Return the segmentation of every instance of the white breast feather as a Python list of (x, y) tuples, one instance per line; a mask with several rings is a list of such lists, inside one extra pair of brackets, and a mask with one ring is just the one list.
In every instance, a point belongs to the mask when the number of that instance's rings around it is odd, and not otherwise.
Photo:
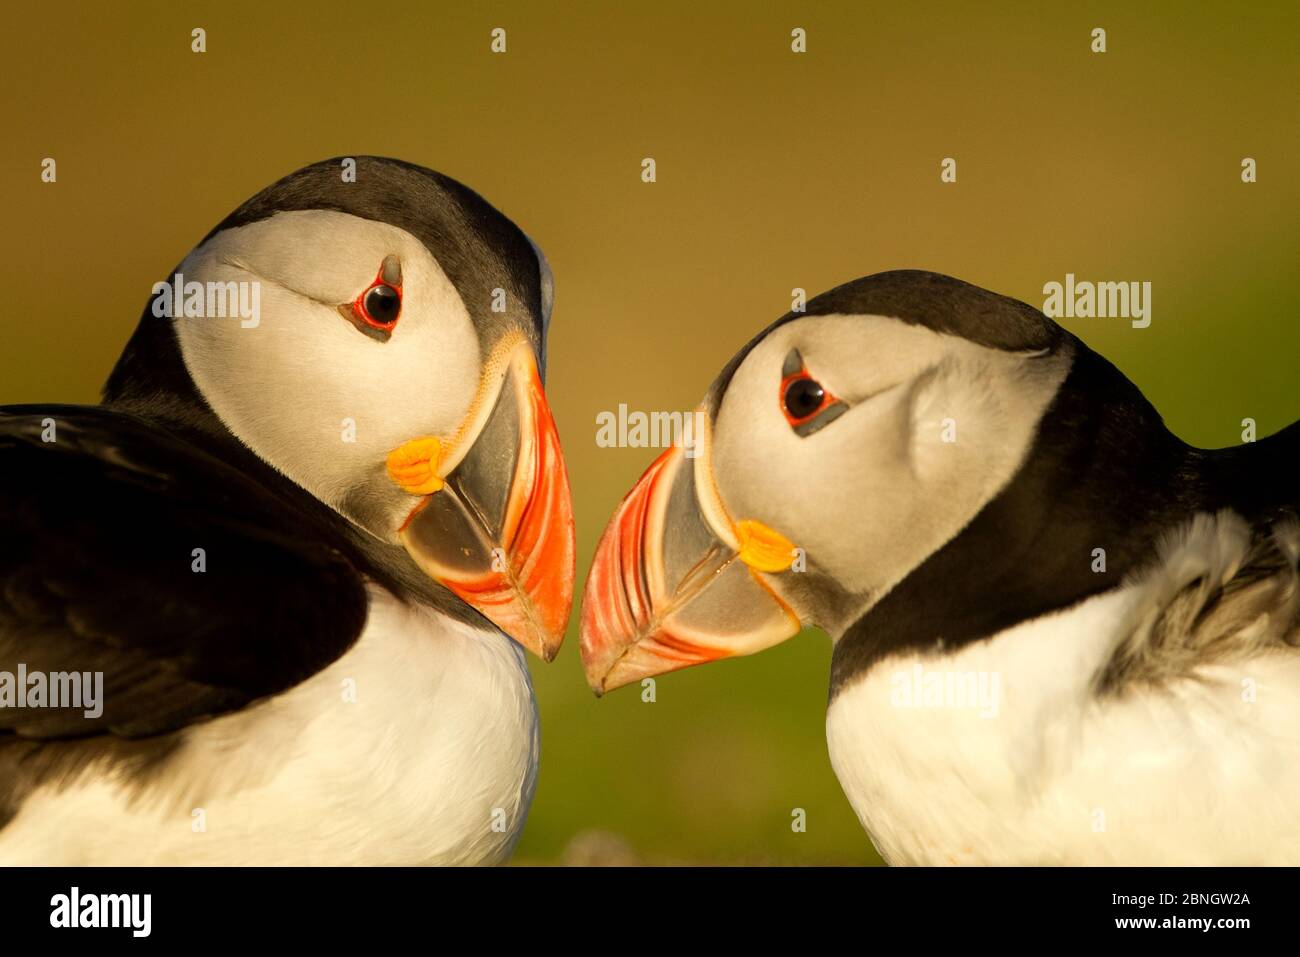
[[(59, 792), (49, 787), (31, 796), (0, 837), (0, 862), (11, 864), (492, 864), (506, 859), (521, 830), (535, 786), (539, 742), (536, 707), (522, 651), (499, 632), (481, 630), (399, 602), (386, 592), (372, 587), (369, 621), (357, 645), (338, 661), (290, 692), (191, 729), (181, 751), (149, 789), (139, 795), (97, 775)], [(345, 700), (345, 682), (354, 682), (356, 703)], [(201, 809), (205, 831), (195, 831), (196, 811)]]
[[(1224, 529), (1203, 522), (1166, 550), (1167, 561), (1144, 578), (1058, 614), (1028, 622), (948, 655), (908, 654), (882, 661), (836, 696), (828, 713), (827, 732), (832, 763), (849, 799), (882, 855), (893, 864), (1298, 864), (1300, 858), (1300, 655), (1295, 649), (1242, 642), (1237, 655), (1217, 655), (1206, 664), (1098, 696), (1094, 678), (1148, 613), (1154, 593), (1169, 594), (1170, 577), (1233, 564), (1225, 550), (1249, 547), (1228, 519)], [(935, 690), (947, 675), (996, 675), (997, 705), (991, 717), (986, 702), (969, 705), (938, 690), (934, 707), (915, 695), (917, 668)], [(1198, 546), (1209, 550), (1198, 562), (1187, 551)]]

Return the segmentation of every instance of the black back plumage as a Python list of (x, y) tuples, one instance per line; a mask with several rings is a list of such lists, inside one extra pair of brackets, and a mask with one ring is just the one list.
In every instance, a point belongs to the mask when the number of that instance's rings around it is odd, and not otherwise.
[[(310, 510), (153, 422), (114, 409), (39, 405), (0, 409), (0, 669), (11, 673), (102, 673), (101, 715), (88, 718), (84, 707), (0, 708), (0, 824), (10, 816), (31, 789), (48, 781), (69, 781), (88, 767), (110, 763), (128, 777), (154, 770), (177, 743), (173, 733), (197, 720), (219, 715), (294, 686), (344, 653), (357, 639), (366, 621), (365, 559)], [(194, 572), (194, 549), (203, 548), (206, 571)]]
[[(132, 415), (101, 408), (11, 406), (0, 413), (0, 525), (6, 530), (0, 550), (0, 663), (22, 662), (36, 671), (103, 671), (106, 684), (102, 716), (89, 720), (78, 710), (0, 708), (0, 729), (28, 737), (76, 737), (105, 732), (133, 738), (172, 730), (195, 718), (221, 713), (295, 685), (341, 655), (356, 640), (366, 619), (366, 597), (351, 548), (309, 514), (219, 459)], [(202, 548), (206, 571), (193, 571), (194, 550)], [(52, 441), (42, 441), (45, 423), (52, 423)]]

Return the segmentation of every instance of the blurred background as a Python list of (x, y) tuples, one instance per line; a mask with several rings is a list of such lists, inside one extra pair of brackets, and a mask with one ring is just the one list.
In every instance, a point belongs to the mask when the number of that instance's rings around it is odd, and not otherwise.
[[(1041, 306), (1046, 281), (1150, 280), (1154, 321), (1142, 331), (1114, 318), (1063, 321), (1138, 383), (1182, 438), (1208, 447), (1239, 443), (1243, 417), (1257, 420), (1261, 437), (1300, 417), (1295, 369), (1300, 333), (1300, 6), (1085, 3), (1070, 11), (1043, 4), (698, 3), (316, 2), (296, 10), (268, 2), (77, 4), (52, 1), (6, 11), (0, 179), (6, 219), (0, 242), (6, 304), (0, 316), (0, 402), (93, 401), (156, 282), (235, 205), (286, 173), (326, 156), (382, 153), (438, 169), (477, 189), (543, 246), (557, 278), (548, 387), (569, 463), (578, 525), (579, 582), (606, 518), (656, 451), (596, 447), (599, 411), (691, 409), (731, 354), (789, 307), (792, 287), (815, 293), (864, 274), (906, 266), (945, 272)], [(879, 862), (832, 775), (823, 738), (830, 641), (812, 631), (762, 655), (662, 677), (652, 705), (631, 688), (596, 702), (583, 682), (574, 633), (555, 664), (533, 668), (544, 730), (540, 789), (515, 859), (527, 863), (603, 858), (653, 862), (861, 864)], [(942, 158), (958, 160), (957, 183), (939, 182)], [(58, 183), (40, 182), (42, 158), (57, 159)], [(1258, 160), (1258, 183), (1241, 183), (1242, 158)], [(489, 52), (492, 28), (507, 30), (507, 53)], [(190, 52), (192, 28), (207, 30), (207, 53)], [(1107, 30), (1107, 53), (1090, 52), (1092, 28)], [(790, 52), (793, 28), (807, 30), (807, 54)], [(656, 159), (657, 183), (641, 182), (642, 158)], [(792, 809), (806, 810), (807, 832), (791, 831)]]

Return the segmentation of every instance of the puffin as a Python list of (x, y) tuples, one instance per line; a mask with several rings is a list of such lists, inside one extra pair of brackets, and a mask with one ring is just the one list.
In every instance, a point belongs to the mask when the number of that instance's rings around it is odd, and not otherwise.
[(338, 157), (301, 168), (251, 197), (214, 228), (154, 290), (96, 406), (29, 405), (0, 407), (0, 862), (7, 864), (491, 864), (507, 859), (524, 823), (536, 781), (540, 731), (524, 649), (550, 662), (559, 650), (573, 600), (574, 532), (567, 474), (542, 382), (554, 279), (541, 251), (514, 223), (468, 187), (431, 169), (382, 157)]
[(1196, 449), (1173, 435), (1141, 391), (1107, 360), (1028, 304), (931, 271), (903, 270), (874, 274), (836, 287), (768, 326), (728, 362), (698, 408), (704, 426), (690, 447), (671, 447), (654, 462), (618, 507), (597, 547), (583, 594), (580, 639), (585, 672), (596, 694), (684, 667), (762, 651), (814, 626), (832, 639), (826, 738), (831, 764), (864, 829), (887, 864), (1300, 864), (1300, 524), (1300, 424), (1230, 449)]

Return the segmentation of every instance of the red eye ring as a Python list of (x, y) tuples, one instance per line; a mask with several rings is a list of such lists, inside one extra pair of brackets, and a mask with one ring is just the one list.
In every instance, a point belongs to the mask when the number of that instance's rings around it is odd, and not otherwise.
[(782, 379), (779, 392), (781, 408), (789, 424), (793, 427), (798, 427), (810, 422), (832, 405), (839, 401), (832, 393), (815, 380), (804, 367), (799, 371)]
[[(370, 327), (385, 332), (392, 331), (400, 317), (402, 302), (402, 286), (399, 278), (397, 282), (390, 281), (385, 278), (385, 272), (394, 273), (387, 258), (372, 283), (358, 295), (352, 304), (351, 309), (356, 318)], [(395, 272), (400, 278), (400, 267)]]

